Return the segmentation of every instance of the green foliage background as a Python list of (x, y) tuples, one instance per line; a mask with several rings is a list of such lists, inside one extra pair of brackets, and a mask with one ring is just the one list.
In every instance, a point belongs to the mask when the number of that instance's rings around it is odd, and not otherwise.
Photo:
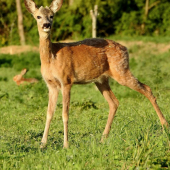
[[(54, 41), (66, 39), (78, 39), (87, 38), (91, 37), (91, 23), (90, 10), (93, 9), (95, 4), (98, 4), (99, 13), (97, 25), (97, 29), (98, 37), (107, 37), (114, 34), (119, 35), (127, 35), (134, 36), (138, 35), (167, 36), (170, 34), (170, 0), (160, 0), (158, 4), (149, 10), (148, 16), (146, 20), (145, 13), (145, 6), (146, 0), (85, 0), (74, 0), (74, 4), (70, 7), (68, 0), (64, 0), (64, 3), (61, 9), (56, 15), (55, 20), (54, 18), (53, 32), (52, 36)], [(17, 19), (16, 6), (15, 1), (7, 0), (1, 0), (0, 3), (1, 12), (0, 13), (0, 46), (15, 44), (19, 44), (19, 39), (17, 27)], [(38, 34), (37, 29), (36, 22), (33, 18), (27, 11), (24, 5), (24, 1), (21, 1), (22, 5), (22, 9), (24, 17), (24, 27), (26, 38), (27, 43), (32, 44), (38, 44)], [(50, 6), (51, 0), (35, 1), (38, 6)], [(156, 0), (149, 0), (149, 6), (158, 1)], [(143, 30), (142, 25), (146, 25)]]

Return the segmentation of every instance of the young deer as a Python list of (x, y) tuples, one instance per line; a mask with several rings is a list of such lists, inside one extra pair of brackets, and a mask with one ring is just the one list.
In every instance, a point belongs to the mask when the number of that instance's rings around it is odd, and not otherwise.
[(34, 78), (24, 78), (23, 76), (26, 74), (27, 70), (28, 69), (23, 69), (20, 74), (13, 77), (13, 81), (15, 81), (17, 85), (19, 85), (25, 83), (34, 83), (38, 82), (38, 80)]
[(129, 58), (127, 49), (123, 46), (113, 41), (109, 40), (94, 38), (96, 39), (85, 39), (85, 40), (73, 43), (52, 43), (50, 38), (50, 34), (54, 15), (62, 6), (63, 0), (53, 0), (49, 7), (42, 7), (38, 8), (32, 0), (24, 0), (27, 9), (34, 17), (37, 21), (39, 35), (40, 47), (41, 71), (43, 78), (48, 86), (49, 92), (49, 100), (47, 114), (46, 124), (43, 136), (41, 143), (41, 148), (45, 147), (47, 142), (47, 138), (51, 120), (52, 119), (56, 104), (59, 90), (61, 90), (63, 98), (63, 109), (62, 114), (64, 126), (64, 147), (67, 148), (68, 146), (68, 124), (70, 96), (70, 91), (73, 84), (84, 84), (94, 82), (104, 97), (107, 101), (110, 109), (108, 118), (107, 123), (105, 129), (103, 133), (102, 139), (108, 136), (112, 123), (114, 117), (119, 104), (117, 99), (111, 90), (108, 82), (109, 76), (115, 80), (120, 84), (128, 87), (134, 90), (139, 92), (148, 98), (152, 104), (159, 118), (162, 125), (168, 125), (168, 123), (164, 117), (159, 107), (156, 102), (156, 100), (151, 91), (150, 87), (140, 82), (134, 77), (130, 71), (129, 66)]

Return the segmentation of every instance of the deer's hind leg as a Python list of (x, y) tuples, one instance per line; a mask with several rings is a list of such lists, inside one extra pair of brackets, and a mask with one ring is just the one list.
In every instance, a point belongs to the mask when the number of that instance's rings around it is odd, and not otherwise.
[(104, 138), (106, 138), (108, 135), (110, 131), (112, 123), (118, 107), (119, 103), (117, 99), (111, 90), (109, 84), (108, 79), (104, 79), (102, 83), (97, 82), (95, 83), (98, 88), (99, 89), (101, 93), (104, 97), (108, 103), (109, 105), (109, 114), (106, 126), (105, 127), (105, 131), (104, 129), (103, 135), (101, 141), (102, 142)]
[(129, 69), (127, 69), (121, 72), (118, 72), (114, 70), (112, 73), (113, 76), (111, 77), (113, 78), (120, 84), (128, 87), (136, 91), (137, 91), (145, 96), (149, 99), (155, 110), (159, 118), (162, 125), (162, 126), (164, 125), (168, 126), (168, 123), (164, 117), (164, 116), (161, 111), (156, 101), (156, 99), (152, 93), (151, 88), (148, 86), (138, 81), (132, 74)]

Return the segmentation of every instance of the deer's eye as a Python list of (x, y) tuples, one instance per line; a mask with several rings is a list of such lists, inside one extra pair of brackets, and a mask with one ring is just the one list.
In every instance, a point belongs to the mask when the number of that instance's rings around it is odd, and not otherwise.
[(53, 16), (50, 16), (50, 19), (53, 19)]
[(41, 19), (41, 16), (37, 16), (37, 19)]

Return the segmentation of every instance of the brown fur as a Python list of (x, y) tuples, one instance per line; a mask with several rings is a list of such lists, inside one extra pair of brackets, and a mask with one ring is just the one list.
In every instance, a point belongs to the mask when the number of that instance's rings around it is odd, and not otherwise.
[(28, 69), (23, 69), (20, 74), (17, 75), (13, 77), (13, 81), (16, 82), (17, 86), (18, 85), (26, 83), (36, 83), (39, 81), (37, 79), (33, 78), (24, 78), (23, 76), (26, 74), (27, 70)]
[[(63, 99), (63, 114), (62, 112), (64, 127), (64, 147), (68, 148), (68, 116), (70, 97), (70, 92), (72, 84), (84, 84), (94, 82), (100, 91), (107, 101), (110, 109), (107, 123), (105, 129), (103, 133), (103, 137), (108, 136), (114, 116), (118, 107), (119, 103), (110, 88), (108, 81), (109, 77), (113, 78), (115, 80), (119, 83), (139, 92), (144, 95), (149, 99), (158, 115), (162, 125), (168, 124), (158, 106), (156, 100), (151, 91), (150, 87), (141, 83), (134, 77), (130, 71), (129, 66), (129, 58), (127, 48), (115, 42), (110, 40), (100, 39), (88, 39), (81, 41), (73, 43), (52, 43), (50, 39), (50, 30), (47, 28), (45, 31), (43, 27), (45, 23), (46, 24), (52, 24), (51, 20), (47, 18), (54, 13), (53, 8), (54, 1), (60, 2), (59, 7), (60, 8), (62, 4), (62, 0), (54, 0), (51, 5), (49, 11), (45, 9), (45, 13), (41, 12), (44, 10), (35, 9), (37, 10), (33, 13), (35, 19), (37, 16), (41, 16), (41, 19), (37, 19), (38, 28), (40, 37), (40, 48), (41, 68), (41, 72), (44, 79), (48, 87), (49, 91), (49, 101), (47, 115), (47, 119), (41, 147), (44, 148), (47, 142), (47, 138), (51, 120), (55, 109), (58, 93), (60, 89), (62, 91)], [(26, 2), (30, 0), (26, 0), (25, 4)], [(28, 5), (25, 6), (28, 8)]]

